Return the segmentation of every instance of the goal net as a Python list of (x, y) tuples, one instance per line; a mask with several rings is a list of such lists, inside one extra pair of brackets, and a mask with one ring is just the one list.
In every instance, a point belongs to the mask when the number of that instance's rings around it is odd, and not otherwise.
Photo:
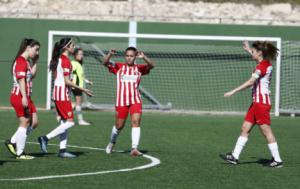
[[(140, 86), (143, 102), (143, 108), (160, 109), (164, 110), (169, 109), (181, 111), (197, 111), (206, 113), (232, 113), (245, 112), (251, 102), (251, 93), (250, 89), (242, 92), (229, 99), (224, 99), (223, 94), (248, 79), (256, 65), (249, 55), (242, 49), (242, 41), (267, 40), (273, 42), (279, 49), (281, 44), (280, 38), (227, 37), (217, 36), (164, 35), (150, 34), (137, 34), (133, 35), (120, 33), (65, 32), (53, 31), (49, 33), (49, 48), (63, 36), (71, 36), (76, 40), (76, 45), (83, 49), (85, 54), (84, 63), (85, 76), (95, 84), (91, 87), (87, 86), (94, 92), (94, 97), (84, 97), (84, 105), (89, 108), (114, 108), (116, 83), (114, 75), (109, 73), (106, 68), (102, 65), (103, 57), (111, 48), (116, 49), (117, 53), (112, 59), (112, 62), (124, 62), (124, 51), (128, 46), (128, 42), (130, 38), (135, 38), (137, 48), (142, 51), (155, 62), (155, 67), (150, 74), (142, 77)], [(278, 99), (275, 98), (276, 84), (277, 77), (276, 68), (280, 61), (280, 55), (277, 60), (273, 62), (273, 75), (271, 87), (273, 105)], [(51, 95), (51, 78), (48, 77), (49, 95)], [(276, 106), (272, 106), (274, 107), (272, 111), (276, 113)], [(137, 64), (144, 62), (138, 59)], [(52, 102), (48, 99), (49, 108)]]
[(299, 65), (300, 60), (300, 56), (299, 52), (300, 46), (300, 41), (283, 41), (282, 44), (282, 57), (281, 72), (280, 93), (280, 110), (279, 108), (280, 113), (285, 114), (300, 114), (300, 63)]

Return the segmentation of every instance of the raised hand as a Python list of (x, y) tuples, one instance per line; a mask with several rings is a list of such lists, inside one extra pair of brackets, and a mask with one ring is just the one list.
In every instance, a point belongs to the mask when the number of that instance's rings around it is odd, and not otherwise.
[(88, 89), (84, 89), (84, 91), (82, 92), (86, 93), (89, 97), (93, 97), (94, 96), (92, 91)]
[(109, 53), (112, 55), (116, 54), (116, 49), (110, 49)]
[(139, 58), (144, 58), (145, 56), (145, 54), (141, 51), (137, 52), (137, 53), (136, 57)]

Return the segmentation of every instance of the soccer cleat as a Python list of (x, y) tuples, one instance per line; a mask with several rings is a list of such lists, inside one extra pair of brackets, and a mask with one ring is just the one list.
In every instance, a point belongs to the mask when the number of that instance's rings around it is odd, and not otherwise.
[(130, 156), (141, 156), (144, 154), (140, 152), (137, 148), (134, 148), (132, 149), (130, 154), (132, 155)]
[(16, 144), (12, 143), (11, 142), (9, 139), (4, 142), (4, 143), (10, 153), (14, 156), (16, 156)]
[(83, 126), (87, 126), (92, 125), (90, 123), (85, 121), (86, 120), (80, 120), (78, 123), (78, 124)]
[(21, 155), (17, 156), (16, 157), (17, 160), (31, 160), (35, 158), (36, 157), (32, 156), (22, 153)]
[(107, 146), (106, 148), (106, 152), (107, 154), (111, 154), (115, 144), (114, 144), (110, 142)]
[(222, 159), (230, 163), (235, 165), (238, 164), (238, 159), (235, 158), (232, 154), (233, 153), (228, 153), (224, 155), (222, 153), (220, 156)]
[(38, 141), (40, 145), (41, 151), (45, 153), (49, 152), (47, 150), (48, 139), (47, 141), (47, 138), (44, 136), (40, 136), (39, 138), (38, 136)]
[(272, 159), (269, 163), (265, 164), (265, 166), (275, 168), (279, 168), (283, 167), (283, 162), (279, 162), (275, 161), (272, 157)]
[(58, 153), (58, 157), (65, 158), (76, 158), (77, 156), (76, 155), (66, 151), (64, 152), (60, 152)]

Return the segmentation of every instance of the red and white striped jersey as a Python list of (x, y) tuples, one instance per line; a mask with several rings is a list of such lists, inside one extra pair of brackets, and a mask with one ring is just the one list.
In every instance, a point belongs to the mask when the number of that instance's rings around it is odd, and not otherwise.
[(32, 90), (32, 73), (30, 63), (22, 56), (18, 56), (20, 57), (17, 57), (14, 63), (12, 68), (13, 80), (13, 88), (11, 92), (13, 94), (22, 96), (21, 95), (20, 86), (19, 87), (18, 79), (25, 78), (26, 94), (29, 98), (31, 96)]
[(272, 66), (270, 62), (266, 60), (263, 60), (257, 65), (253, 74), (253, 76), (257, 79), (252, 89), (252, 94), (253, 102), (262, 104), (271, 105), (270, 94), (271, 93), (270, 89), (270, 85), (272, 73)]
[(117, 84), (116, 101), (116, 105), (117, 107), (122, 106), (128, 106), (134, 104), (142, 103), (141, 96), (138, 88), (140, 83), (141, 77), (141, 76), (149, 73), (150, 69), (148, 65), (146, 64), (142, 64), (138, 65), (128, 66), (128, 64), (122, 63), (117, 63), (113, 64), (109, 64), (108, 68), (110, 72), (116, 75), (117, 75)]
[(53, 100), (58, 101), (69, 101), (70, 99), (70, 89), (65, 83), (64, 76), (69, 76), (69, 77), (71, 81), (72, 65), (68, 57), (62, 54), (58, 61), (58, 64), (56, 69), (55, 76), (53, 92), (52, 96)]

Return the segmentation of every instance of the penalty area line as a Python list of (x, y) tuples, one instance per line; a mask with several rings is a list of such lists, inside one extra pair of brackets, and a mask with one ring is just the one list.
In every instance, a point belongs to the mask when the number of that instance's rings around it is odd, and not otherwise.
[[(93, 172), (77, 173), (68, 174), (58, 175), (41, 176), (33, 177), (16, 178), (6, 179), (0, 179), (0, 181), (23, 181), (38, 180), (55, 179), (60, 178), (75, 177), (84, 176), (99, 175), (111, 173), (124, 172), (128, 172), (133, 171), (146, 169), (157, 166), (158, 165), (161, 163), (159, 159), (155, 157), (148, 155), (145, 154), (141, 156), (151, 161), (149, 164), (144, 165), (132, 168), (127, 168), (114, 170), (100, 171)], [(92, 147), (84, 146), (68, 145), (68, 147), (84, 149), (97, 150), (102, 151), (106, 149)], [(26, 143), (33, 144), (40, 144), (38, 143), (32, 142), (28, 142)], [(57, 146), (59, 145), (53, 144), (47, 144), (53, 146)], [(124, 151), (116, 151), (116, 152), (120, 153)]]

